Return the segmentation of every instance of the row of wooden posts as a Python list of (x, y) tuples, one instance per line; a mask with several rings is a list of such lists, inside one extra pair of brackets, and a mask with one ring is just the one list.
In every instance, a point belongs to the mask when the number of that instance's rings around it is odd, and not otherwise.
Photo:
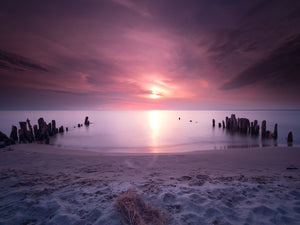
[[(218, 125), (219, 128), (223, 127), (223, 129), (226, 129), (233, 132), (237, 132), (245, 134), (250, 134), (254, 136), (258, 136), (259, 134), (260, 127), (257, 120), (255, 120), (252, 122), (247, 118), (238, 118), (237, 120), (235, 114), (232, 114), (230, 118), (226, 117), (225, 121), (219, 122)], [(276, 140), (278, 137), (278, 127), (277, 123), (275, 124), (273, 132), (267, 130), (266, 121), (267, 120), (263, 120), (261, 126), (261, 138), (264, 139), (270, 139), (272, 138)], [(289, 132), (288, 134), (287, 141), (290, 145), (293, 141), (293, 136), (292, 132)], [(215, 127), (216, 125), (215, 119), (213, 119), (212, 122), (212, 126)]]
[[(12, 128), (9, 138), (5, 134), (0, 131), (0, 147), (3, 147), (11, 145), (17, 143), (17, 142), (22, 143), (31, 143), (35, 141), (41, 142), (47, 144), (49, 144), (50, 140), (50, 137), (54, 136), (58, 133), (64, 133), (65, 131), (68, 132), (68, 126), (64, 129), (63, 125), (58, 128), (56, 126), (56, 121), (52, 119), (51, 123), (46, 123), (46, 122), (43, 118), (39, 118), (38, 121), (38, 125), (34, 125), (32, 128), (32, 126), (29, 119), (28, 120), (19, 122), (20, 128), (18, 131), (17, 126), (13, 125)], [(85, 123), (84, 121), (85, 126), (89, 126), (91, 124), (90, 123), (87, 116), (85, 118)], [(80, 127), (84, 125), (83, 124), (79, 124), (76, 126)], [(74, 128), (76, 127), (75, 125)]]

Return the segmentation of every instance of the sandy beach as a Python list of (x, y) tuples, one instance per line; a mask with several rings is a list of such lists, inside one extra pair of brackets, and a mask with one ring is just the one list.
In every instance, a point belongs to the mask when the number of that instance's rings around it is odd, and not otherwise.
[(121, 215), (114, 209), (114, 204), (119, 195), (131, 188), (137, 192), (146, 202), (159, 209), (166, 219), (166, 224), (299, 224), (300, 218), (300, 148), (258, 148), (217, 150), (170, 154), (104, 154), (95, 152), (61, 149), (39, 144), (21, 144), (0, 149), (0, 224), (120, 224), (124, 222)]

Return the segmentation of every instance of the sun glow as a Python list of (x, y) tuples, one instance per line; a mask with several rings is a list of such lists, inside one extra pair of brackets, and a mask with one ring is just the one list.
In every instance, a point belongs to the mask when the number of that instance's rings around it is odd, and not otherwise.
[(158, 88), (154, 88), (151, 90), (152, 92), (153, 93), (148, 96), (151, 98), (156, 99), (162, 97), (162, 90)]

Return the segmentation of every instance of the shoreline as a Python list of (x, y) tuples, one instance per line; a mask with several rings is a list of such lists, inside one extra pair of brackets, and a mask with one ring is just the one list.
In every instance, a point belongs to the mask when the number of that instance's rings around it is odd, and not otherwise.
[[(213, 152), (217, 153), (223, 152), (238, 151), (236, 152), (243, 151), (245, 152), (250, 151), (281, 151), (284, 149), (288, 151), (300, 150), (300, 146), (297, 145), (293, 146), (238, 146), (216, 149), (217, 148), (211, 149), (190, 150), (184, 151), (173, 151), (165, 152), (167, 151), (157, 152), (133, 152), (117, 151), (115, 150), (110, 153), (108, 149), (106, 153), (103, 150), (87, 148), (80, 148), (64, 147), (56, 146), (53, 144), (46, 144), (35, 142), (31, 143), (18, 143), (14, 145), (7, 146), (1, 149), (0, 151), (8, 151), (11, 149), (21, 151), (32, 151), (48, 153), (71, 154), (79, 155), (86, 154), (107, 155), (111, 156), (116, 155), (122, 155), (126, 156), (131, 155), (135, 156), (152, 155), (181, 155), (198, 154), (208, 152)], [(143, 148), (138, 149), (150, 149), (147, 147)], [(130, 150), (130, 147), (126, 148)]]
[(0, 224), (20, 224), (24, 223), (45, 224), (106, 224), (116, 225), (121, 223), (122, 217), (114, 208), (114, 204), (119, 196), (129, 189), (133, 189), (143, 198), (145, 202), (159, 209), (168, 220), (168, 224), (278, 224), (297, 224), (300, 219), (300, 147), (280, 147), (263, 149), (259, 148), (244, 149), (207, 150), (185, 153), (157, 153), (153, 154), (117, 153), (100, 153), (88, 151), (68, 150), (42, 144), (19, 144), (0, 150)]

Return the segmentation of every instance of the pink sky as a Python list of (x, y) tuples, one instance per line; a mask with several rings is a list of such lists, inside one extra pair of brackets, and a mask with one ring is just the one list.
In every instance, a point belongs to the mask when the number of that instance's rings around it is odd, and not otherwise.
[(0, 47), (1, 109), (219, 109), (296, 108), (300, 108), (299, 91), (300, 86), (299, 69), (300, 18), (297, 13), (300, 8), (299, 1), (248, 1), (135, 1), (127, 0), (89, 1), (51, 1), (47, 2), (31, 1), (22, 2), (8, 1), (0, 10)]

